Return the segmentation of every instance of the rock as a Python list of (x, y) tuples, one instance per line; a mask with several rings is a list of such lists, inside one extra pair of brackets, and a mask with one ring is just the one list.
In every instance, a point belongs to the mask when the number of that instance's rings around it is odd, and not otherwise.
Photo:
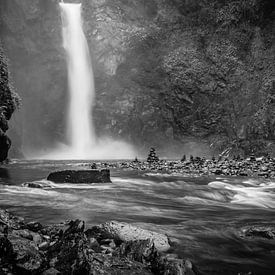
[(147, 230), (125, 223), (114, 221), (113, 221), (105, 223), (93, 229), (97, 230), (102, 233), (102, 235), (108, 236), (116, 241), (126, 242), (130, 241), (143, 240), (148, 240), (146, 239), (152, 240), (154, 244), (156, 249), (161, 252), (166, 251), (170, 248), (168, 237), (166, 235)]
[(268, 178), (269, 177), (269, 173), (267, 172), (260, 172), (259, 171), (258, 176)]
[(268, 239), (275, 239), (275, 226), (250, 226), (252, 227), (247, 227), (242, 229), (242, 235), (246, 237), (258, 238), (257, 237)]
[(59, 271), (54, 268), (49, 268), (51, 269), (48, 269), (41, 274), (43, 275), (56, 275), (61, 274)]
[(41, 224), (41, 223), (33, 221), (34, 222), (30, 222), (25, 225), (26, 228), (34, 232), (36, 232), (40, 231), (43, 227)]
[(20, 236), (21, 237), (32, 241), (33, 239), (33, 237), (30, 231), (28, 230), (20, 229), (22, 230), (14, 230), (12, 233), (17, 236)]
[(198, 274), (192, 264), (191, 261), (187, 260), (185, 261), (176, 257), (176, 256), (172, 257), (166, 256), (161, 256), (155, 247), (153, 241), (148, 239), (149, 240), (143, 240), (126, 242), (121, 245), (120, 250), (121, 255), (125, 256), (130, 259), (143, 263), (150, 264), (153, 274), (157, 274), (184, 275), (182, 274), (189, 275), (193, 275)]
[(212, 171), (215, 175), (221, 175), (222, 174), (222, 170), (220, 169), (216, 169)]
[[(89, 229), (84, 232), (85, 224), (82, 220), (75, 220), (66, 223), (44, 227), (41, 224), (34, 222), (26, 224), (21, 228), (11, 230), (5, 235), (0, 238), (0, 274), (42, 274), (46, 275), (67, 274), (91, 274), (120, 275), (151, 275), (149, 274), (192, 275), (197, 274), (194, 270), (192, 263), (182, 259), (178, 259), (176, 255), (172, 257), (161, 255), (158, 251), (165, 251), (170, 247), (168, 243), (168, 238), (164, 235), (139, 228), (125, 223), (111, 222)], [(5, 211), (5, 223), (6, 229), (9, 222), (8, 217), (15, 221), (15, 217)], [(33, 228), (38, 232), (34, 232), (27, 228)]]
[(42, 243), (38, 246), (40, 250), (44, 250), (44, 251), (48, 249), (50, 245), (48, 242), (44, 242)]
[(23, 188), (24, 187), (33, 188), (41, 188), (39, 189), (45, 188), (49, 188), (52, 186), (49, 184), (44, 183), (46, 182), (33, 181), (35, 182), (28, 182), (22, 183)]
[(11, 242), (5, 237), (0, 237), (0, 264), (2, 261), (7, 262), (13, 259), (15, 255), (13, 249)]
[(32, 238), (34, 239), (32, 239), (34, 243), (38, 246), (43, 242), (43, 239), (41, 235), (37, 233), (31, 232)]
[(49, 175), (47, 179), (48, 180), (58, 183), (109, 183), (111, 182), (110, 177), (110, 170), (106, 169), (102, 169), (104, 170), (67, 170), (54, 172)]
[(128, 257), (129, 259), (134, 260), (140, 262), (149, 262), (153, 260), (157, 257), (158, 253), (156, 249), (152, 240), (148, 239), (146, 240), (141, 240), (131, 241), (124, 243), (120, 246), (120, 255)]
[[(37, 273), (40, 268), (41, 268), (43, 263), (43, 259), (33, 242), (27, 239), (13, 235), (9, 235), (9, 239), (12, 245), (14, 251), (16, 255), (15, 257), (16, 267), (17, 269), (21, 270), (21, 274), (25, 273), (30, 274)], [(17, 273), (20, 274), (20, 272)]]
[(0, 127), (0, 162), (5, 161), (8, 156), (8, 152), (11, 146), (11, 141), (7, 135), (1, 130), (1, 128)]
[(0, 224), (8, 226), (10, 228), (15, 229), (19, 229), (23, 227), (24, 225), (24, 219), (20, 217), (17, 217), (8, 212), (9, 211), (4, 210), (0, 210)]

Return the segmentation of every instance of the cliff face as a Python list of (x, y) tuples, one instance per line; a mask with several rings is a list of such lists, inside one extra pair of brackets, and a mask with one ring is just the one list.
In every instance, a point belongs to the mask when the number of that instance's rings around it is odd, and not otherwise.
[(9, 83), (9, 77), (7, 64), (7, 60), (3, 52), (2, 47), (0, 43), (0, 162), (4, 161), (7, 157), (11, 145), (11, 141), (5, 133), (8, 129), (8, 121), (11, 117), (15, 109), (18, 104), (18, 97), (14, 92), (12, 87)]
[[(95, 73), (97, 95), (94, 114), (98, 134), (122, 138), (135, 144), (141, 149), (147, 150), (148, 146), (173, 149), (179, 154), (189, 151), (185, 146), (180, 153), (178, 147), (191, 141), (196, 143), (194, 150), (205, 147), (214, 152), (220, 152), (226, 150), (232, 154), (238, 153), (249, 154), (253, 152), (261, 154), (273, 151), (275, 134), (275, 34), (274, 1), (270, 0), (207, 1), (153, 0), (83, 0), (84, 26), (92, 56)], [(56, 0), (3, 0), (1, 33), (10, 58), (16, 85), (23, 99), (22, 116), (24, 123), (25, 144), (34, 147), (48, 146), (53, 141), (64, 141), (64, 121), (66, 110), (67, 83), (65, 58), (61, 40), (61, 25), (58, 4)]]

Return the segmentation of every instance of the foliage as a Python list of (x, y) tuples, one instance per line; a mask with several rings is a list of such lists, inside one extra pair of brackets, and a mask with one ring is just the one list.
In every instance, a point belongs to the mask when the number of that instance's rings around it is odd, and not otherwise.
[(13, 87), (10, 83), (9, 78), (8, 65), (8, 61), (5, 55), (4, 55), (2, 47), (0, 43), (0, 128), (4, 131), (8, 130), (7, 120), (9, 120), (10, 119), (12, 114), (19, 105), (20, 100)]

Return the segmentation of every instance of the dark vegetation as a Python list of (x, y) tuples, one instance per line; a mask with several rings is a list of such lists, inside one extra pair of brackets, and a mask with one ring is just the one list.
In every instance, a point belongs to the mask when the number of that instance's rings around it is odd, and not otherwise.
[(7, 157), (8, 151), (10, 147), (11, 143), (10, 139), (7, 137), (5, 133), (8, 129), (8, 121), (11, 117), (16, 108), (19, 104), (19, 99), (17, 95), (14, 91), (13, 85), (10, 85), (8, 68), (7, 65), (8, 61), (4, 54), (1, 43), (0, 44), (0, 162), (5, 160)]

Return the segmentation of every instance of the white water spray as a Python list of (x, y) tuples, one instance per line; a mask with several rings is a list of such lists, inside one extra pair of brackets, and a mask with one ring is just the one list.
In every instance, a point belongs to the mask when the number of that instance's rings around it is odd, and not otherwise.
[(68, 77), (69, 83), (69, 93), (70, 97), (67, 120), (67, 138), (70, 145), (59, 144), (56, 149), (50, 151), (46, 150), (37, 154), (30, 154), (28, 158), (51, 159), (122, 159), (133, 158), (136, 154), (131, 146), (121, 141), (115, 141), (109, 138), (97, 138), (95, 132), (93, 124), (92, 111), (95, 96), (94, 79), (90, 55), (85, 35), (82, 28), (81, 8), (81, 4), (64, 3), (63, 0), (60, 5), (62, 19), (63, 41), (63, 46), (67, 54)]

